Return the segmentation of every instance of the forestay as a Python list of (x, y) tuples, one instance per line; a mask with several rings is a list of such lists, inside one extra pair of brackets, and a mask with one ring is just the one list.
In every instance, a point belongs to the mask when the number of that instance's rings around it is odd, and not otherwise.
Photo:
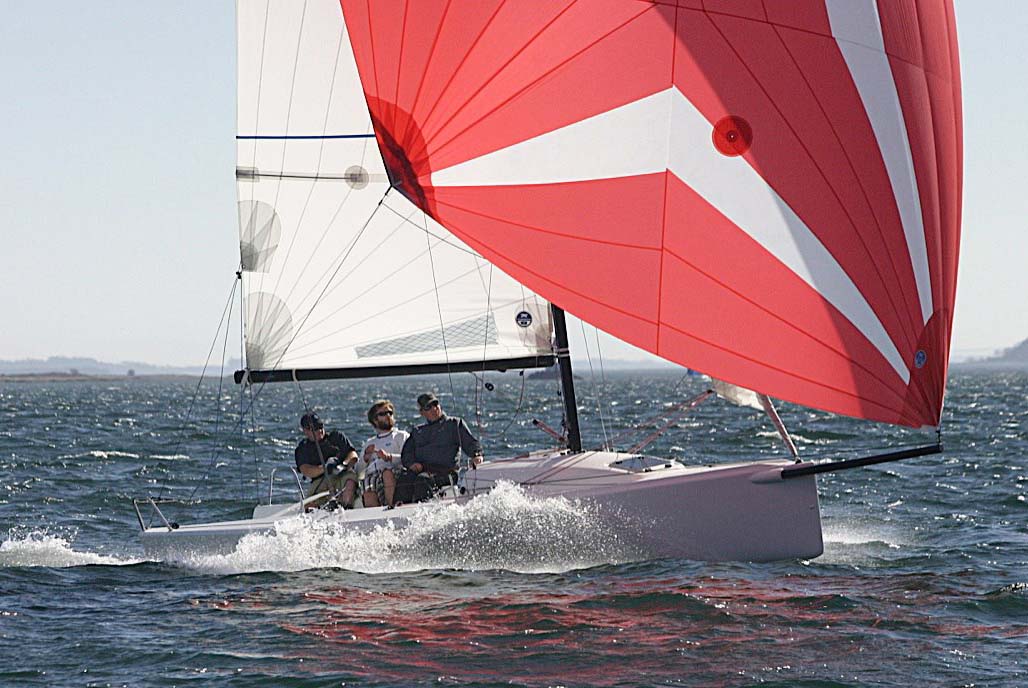
[(504, 271), (565, 309), (626, 341), (679, 363), (765, 394), (843, 414), (913, 426), (936, 425), (940, 419), (947, 368), (959, 240), (962, 154), (959, 71), (951, 0), (580, 0), (572, 2), (417, 0), (398, 2), (340, 0), (378, 142), (397, 190)]
[(238, 154), (237, 179), (245, 307), (246, 361), (251, 380), (357, 375), (397, 371), (547, 365), (553, 363), (549, 303), (498, 270), (400, 194), (393, 192), (377, 145), (338, 2), (331, 0), (301, 3), (284, 0), (250, 0), (238, 3)]

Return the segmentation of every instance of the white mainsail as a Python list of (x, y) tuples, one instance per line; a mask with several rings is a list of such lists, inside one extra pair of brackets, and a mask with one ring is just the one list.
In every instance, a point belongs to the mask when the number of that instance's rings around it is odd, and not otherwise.
[(238, 132), (237, 183), (246, 334), (246, 366), (250, 371), (351, 370), (480, 363), (538, 358), (542, 366), (552, 361), (550, 304), (500, 271), (390, 187), (337, 1), (248, 0), (238, 3)]

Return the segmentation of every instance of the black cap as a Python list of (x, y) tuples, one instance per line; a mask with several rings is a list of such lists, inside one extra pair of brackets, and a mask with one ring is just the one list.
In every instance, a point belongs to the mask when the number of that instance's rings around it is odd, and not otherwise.
[(314, 411), (303, 415), (300, 420), (300, 427), (304, 429), (318, 430), (324, 428), (324, 423)]
[(423, 411), (429, 408), (434, 401), (438, 405), (438, 400), (434, 393), (429, 392), (419, 395), (417, 398), (419, 409)]

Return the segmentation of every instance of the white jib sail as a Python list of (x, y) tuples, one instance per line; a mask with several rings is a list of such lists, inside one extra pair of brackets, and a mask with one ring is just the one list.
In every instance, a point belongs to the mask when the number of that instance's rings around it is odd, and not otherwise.
[(487, 361), (552, 354), (549, 303), (505, 275), (394, 190), (390, 191), (337, 0), (242, 0), (237, 3), (238, 41), (238, 136), (237, 181), (244, 293), (247, 367), (252, 370), (332, 369)]

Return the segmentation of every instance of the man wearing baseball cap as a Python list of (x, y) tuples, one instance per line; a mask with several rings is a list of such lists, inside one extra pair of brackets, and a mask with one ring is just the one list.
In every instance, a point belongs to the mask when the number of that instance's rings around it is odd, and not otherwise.
[[(458, 460), (461, 450), (469, 458), (471, 467), (477, 467), (483, 460), (481, 444), (472, 434), (463, 419), (446, 415), (434, 393), (428, 392), (417, 397), (418, 409), (426, 423), (415, 428), (404, 444), (401, 453), (401, 461), (406, 470), (398, 481), (394, 499), (398, 502), (420, 501), (430, 496), (436, 489), (455, 484), (458, 476)], [(425, 485), (424, 479), (418, 480), (419, 474), (427, 474), (431, 485)]]
[[(294, 455), (297, 468), (302, 474), (311, 480), (308, 497), (325, 491), (334, 496), (332, 502), (340, 504), (345, 508), (352, 508), (356, 493), (357, 475), (353, 468), (357, 461), (356, 450), (345, 435), (336, 429), (326, 434), (323, 422), (315, 412), (307, 412), (300, 418), (300, 427), (306, 437), (297, 445)], [(328, 498), (319, 501), (315, 506), (320, 506), (328, 501)]]

